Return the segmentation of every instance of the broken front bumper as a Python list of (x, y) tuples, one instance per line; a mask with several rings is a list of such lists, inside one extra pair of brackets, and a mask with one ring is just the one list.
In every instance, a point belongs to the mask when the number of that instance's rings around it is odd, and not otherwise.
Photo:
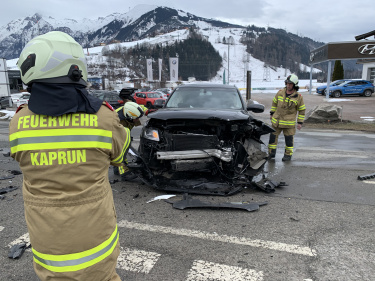
[(156, 153), (158, 161), (159, 160), (169, 160), (190, 159), (195, 159), (208, 158), (213, 156), (218, 158), (222, 160), (222, 161), (229, 162), (232, 160), (233, 155), (231, 151), (223, 151), (216, 149), (204, 149), (202, 150), (195, 150), (175, 151), (171, 151), (165, 152), (159, 151)]

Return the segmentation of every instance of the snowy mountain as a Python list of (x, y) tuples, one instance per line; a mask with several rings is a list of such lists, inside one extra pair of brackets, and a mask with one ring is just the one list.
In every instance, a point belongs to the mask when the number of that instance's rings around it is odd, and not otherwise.
[(45, 17), (37, 13), (32, 16), (21, 19), (14, 20), (1, 28), (0, 35), (0, 56), (8, 59), (12, 59), (18, 57), (22, 49), (28, 41), (39, 34), (43, 34), (50, 31), (56, 30), (68, 33), (84, 47), (92, 47), (103, 42), (107, 44), (114, 41), (130, 41), (155, 36), (156, 34), (168, 32), (186, 27), (197, 26), (197, 25), (209, 27), (238, 27), (238, 25), (231, 24), (195, 16), (186, 12), (165, 7), (160, 7), (152, 5), (139, 5), (128, 12), (123, 14), (115, 13), (105, 17), (101, 17), (93, 20), (84, 18), (79, 20), (69, 19), (65, 19), (61, 20), (50, 17)]
[[(103, 47), (98, 45), (105, 45), (105, 49), (124, 47), (128, 48), (141, 43), (170, 45), (180, 40), (185, 40), (189, 34), (188, 29), (192, 27), (205, 37), (221, 55), (224, 63), (213, 80), (222, 82), (225, 70), (226, 79), (230, 79), (231, 83), (243, 83), (247, 70), (252, 70), (253, 79), (258, 79), (262, 81), (268, 81), (276, 79), (282, 80), (291, 70), (283, 63), (265, 64), (263, 59), (252, 55), (250, 47), (262, 36), (269, 35), (275, 39), (268, 46), (277, 45), (281, 38), (287, 42), (294, 42), (296, 46), (295, 56), (303, 57), (298, 52), (307, 54), (313, 49), (321, 46), (323, 42), (316, 42), (308, 38), (289, 33), (284, 30), (269, 28), (246, 27), (210, 19), (203, 18), (180, 10), (152, 5), (139, 5), (126, 13), (116, 13), (95, 19), (58, 19), (38, 14), (22, 19), (14, 20), (1, 28), (0, 33), (0, 56), (8, 59), (8, 67), (14, 65), (24, 45), (31, 39), (36, 36), (50, 31), (57, 30), (68, 33), (83, 46), (86, 53), (90, 75), (109, 75), (104, 72), (108, 69), (113, 68), (108, 62), (102, 51)], [(130, 74), (134, 76), (125, 65), (118, 65), (114, 70), (116, 75), (121, 76), (124, 81), (128, 79)], [(310, 68), (301, 60), (293, 60), (302, 72)], [(222, 41), (229, 39), (233, 40), (230, 45)], [(287, 48), (285, 48), (285, 54), (290, 55)], [(110, 67), (104, 67), (103, 63)], [(314, 68), (314, 72), (320, 71)]]

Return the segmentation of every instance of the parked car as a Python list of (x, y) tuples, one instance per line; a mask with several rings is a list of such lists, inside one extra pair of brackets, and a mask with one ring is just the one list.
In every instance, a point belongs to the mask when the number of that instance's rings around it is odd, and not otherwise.
[(4, 96), (0, 97), (0, 109), (4, 109), (10, 107), (12, 107), (13, 103), (11, 96)]
[(19, 92), (17, 93), (13, 93), (12, 92), (11, 97), (13, 104), (16, 104), (17, 105), (19, 101), (19, 98), (28, 92)]
[(154, 90), (157, 91), (161, 91), (165, 93), (169, 98), (169, 96), (172, 92), (173, 91), (169, 88), (161, 88)]
[[(338, 86), (338, 85), (343, 83), (347, 81), (350, 81), (350, 79), (342, 79), (340, 80), (336, 80), (330, 83), (330, 87), (334, 86)], [(323, 85), (316, 88), (316, 93), (323, 95), (325, 95), (325, 92), (324, 91), (327, 87), (327, 85)]]
[(163, 99), (167, 99), (169, 96), (169, 95), (163, 92), (158, 90), (153, 90), (155, 91), (151, 91), (159, 94), (160, 94)]
[(149, 119), (142, 130), (138, 152), (132, 151), (131, 155), (138, 155), (128, 163), (130, 169), (149, 185), (161, 190), (194, 193), (213, 193), (217, 195), (228, 195), (239, 191), (251, 183), (253, 177), (261, 173), (268, 158), (267, 150), (260, 140), (260, 136), (275, 131), (263, 122), (252, 117), (248, 111), (260, 113), (264, 111), (264, 105), (257, 103), (250, 103), (246, 105), (237, 88), (231, 85), (213, 84), (191, 84), (178, 86), (162, 108), (148, 115)]
[[(330, 87), (329, 90), (329, 96), (331, 97), (338, 98), (343, 95), (358, 95), (368, 97), (370, 97), (374, 91), (374, 86), (370, 81), (364, 80), (350, 80), (336, 86)], [(326, 89), (325, 92), (326, 94)]]
[(93, 90), (89, 92), (89, 93), (104, 101), (107, 101), (115, 110), (124, 104), (124, 101), (120, 98), (118, 93), (116, 91), (98, 90)]
[(156, 100), (161, 99), (165, 100), (166, 99), (162, 97), (160, 93), (152, 92), (137, 92), (134, 94), (134, 98), (137, 104), (143, 105), (147, 107), (148, 108), (154, 108), (154, 104)]
[(23, 104), (27, 104), (29, 100), (30, 96), (30, 94), (28, 93), (24, 93), (23, 95), (18, 98), (17, 103), (16, 101), (17, 107), (18, 107)]

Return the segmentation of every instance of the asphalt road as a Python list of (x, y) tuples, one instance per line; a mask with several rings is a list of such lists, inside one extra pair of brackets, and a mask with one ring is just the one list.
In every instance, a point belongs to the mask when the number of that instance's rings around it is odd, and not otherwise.
[[(297, 133), (293, 160), (289, 163), (281, 162), (282, 149), (279, 149), (275, 160), (267, 164), (266, 175), (276, 181), (285, 181), (288, 185), (269, 194), (251, 188), (230, 197), (193, 196), (203, 201), (216, 202), (238, 202), (243, 201), (268, 203), (255, 212), (224, 209), (197, 209), (177, 210), (164, 201), (146, 202), (162, 193), (142, 184), (138, 179), (132, 182), (117, 182), (112, 185), (118, 220), (122, 250), (117, 267), (122, 280), (158, 280), (162, 281), (213, 280), (375, 280), (375, 191), (375, 179), (360, 182), (356, 177), (375, 172), (375, 134), (350, 132), (311, 130), (303, 129)], [(18, 261), (7, 258), (9, 249), (12, 244), (27, 240), (27, 229), (24, 221), (22, 193), (18, 190), (5, 194), (6, 198), (0, 201), (0, 280), (38, 280), (33, 271), (31, 252), (27, 251)], [(5, 155), (9, 150), (7, 140), (7, 122), (0, 122), (0, 165), (0, 176), (8, 176), (10, 170), (19, 169), (17, 163)], [(0, 180), (0, 189), (10, 185), (21, 187), (23, 175), (18, 175), (12, 180)], [(139, 129), (133, 130), (136, 144)], [(109, 169), (110, 179), (118, 179)], [(280, 148), (285, 146), (281, 137)]]

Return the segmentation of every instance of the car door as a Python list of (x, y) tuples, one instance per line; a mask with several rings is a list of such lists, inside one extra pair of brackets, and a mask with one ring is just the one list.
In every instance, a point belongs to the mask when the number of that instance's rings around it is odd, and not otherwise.
[(368, 85), (367, 82), (363, 81), (359, 81), (357, 82), (358, 88), (358, 92), (356, 93), (361, 94), (363, 94), (364, 90), (366, 89)]
[(354, 81), (350, 81), (352, 82), (349, 82), (343, 86), (342, 92), (343, 96), (345, 94), (351, 94), (356, 93), (357, 89), (356, 91), (356, 82)]
[(141, 92), (137, 93), (136, 92), (135, 99), (137, 104), (144, 105), (146, 104), (146, 94), (144, 93), (139, 93)]

